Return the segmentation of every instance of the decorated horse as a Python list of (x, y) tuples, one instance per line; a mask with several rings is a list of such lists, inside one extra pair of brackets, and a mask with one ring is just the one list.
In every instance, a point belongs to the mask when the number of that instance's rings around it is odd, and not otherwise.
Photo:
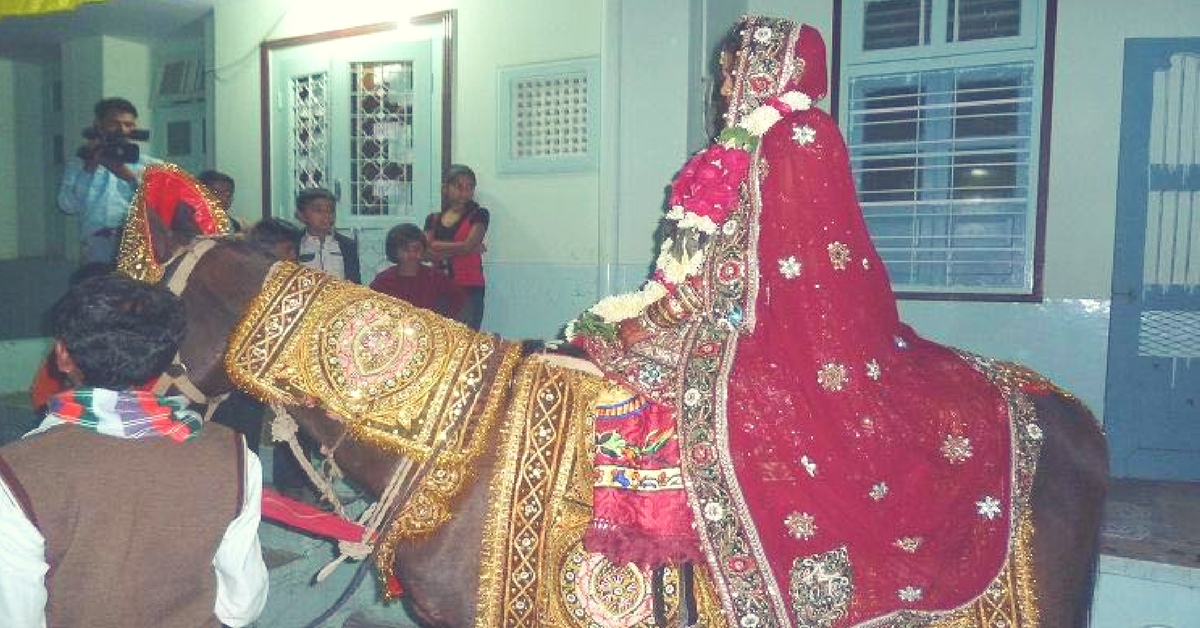
[(673, 182), (655, 273), (637, 292), (605, 298), (567, 326), (567, 339), (588, 359), (551, 354), (470, 329), (408, 304), (265, 255), (237, 239), (205, 239), (165, 256), (150, 228), (128, 228), (120, 266), (131, 275), (172, 284), (188, 305), (190, 332), (180, 356), (192, 385), (211, 397), (238, 386), (286, 410), (345, 476), (377, 498), (364, 540), (389, 597), (403, 591), (417, 617), (432, 626), (666, 626), (916, 627), (1085, 626), (1090, 606), (1107, 469), (1104, 437), (1094, 417), (1076, 398), (1024, 367), (962, 352), (928, 341), (900, 322), (884, 265), (871, 243), (854, 195), (845, 145), (832, 119), (813, 105), (825, 92), (824, 45), (815, 31), (784, 20), (746, 17), (722, 52), (726, 128), (709, 148), (692, 157)]

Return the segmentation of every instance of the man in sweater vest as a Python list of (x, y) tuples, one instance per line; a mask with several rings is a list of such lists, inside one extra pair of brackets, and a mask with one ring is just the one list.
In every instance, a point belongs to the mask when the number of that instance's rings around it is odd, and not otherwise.
[(50, 311), (54, 359), (73, 387), (51, 398), (46, 419), (30, 434), (0, 450), (0, 624), (8, 628), (107, 626), (139, 628), (246, 626), (258, 616), (266, 601), (268, 577), (258, 540), (262, 472), (257, 457), (247, 450), (241, 436), (218, 424), (204, 425), (182, 397), (162, 397), (150, 392), (155, 378), (168, 366), (185, 334), (182, 302), (167, 290), (117, 275), (89, 279), (72, 288)]

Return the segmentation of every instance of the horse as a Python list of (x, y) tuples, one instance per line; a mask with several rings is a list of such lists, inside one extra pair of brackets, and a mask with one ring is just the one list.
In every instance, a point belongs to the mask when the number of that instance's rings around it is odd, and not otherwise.
[[(1032, 539), (1032, 588), (1038, 603), (1038, 625), (1055, 627), (1086, 626), (1096, 574), (1099, 534), (1107, 474), (1107, 450), (1101, 427), (1086, 407), (1075, 398), (1051, 386), (1031, 399), (1043, 437), (1028, 507), (1035, 534)], [(476, 626), (477, 595), (484, 567), (478, 550), (485, 542), (489, 488), (502, 470), (497, 447), (485, 447), (473, 464), (473, 480), (468, 481), (454, 503), (453, 516), (434, 531), (396, 546), (393, 565), (404, 587), (410, 610), (425, 625), (448, 628)], [(212, 240), (198, 260), (170, 263), (163, 281), (175, 284), (188, 312), (188, 334), (179, 354), (193, 385), (212, 398), (235, 387), (223, 363), (228, 341), (248, 305), (258, 294), (277, 260), (239, 240), (225, 238)], [(302, 404), (289, 408), (301, 430), (328, 450), (347, 478), (374, 497), (382, 495), (402, 455), (347, 436), (347, 425), (322, 409)], [(522, 350), (521, 360), (550, 362), (549, 368), (595, 376), (599, 371), (583, 359), (568, 357), (553, 357)]]

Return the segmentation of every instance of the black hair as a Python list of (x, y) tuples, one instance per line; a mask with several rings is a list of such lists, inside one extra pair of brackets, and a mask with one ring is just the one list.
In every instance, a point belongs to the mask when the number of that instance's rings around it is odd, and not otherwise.
[(468, 177), (473, 183), (477, 183), (476, 173), (468, 166), (463, 164), (452, 164), (447, 170), (443, 179), (443, 185), (449, 185), (461, 178)]
[(106, 262), (92, 261), (84, 264), (76, 268), (69, 276), (68, 285), (70, 287), (77, 285), (83, 281), (94, 277), (109, 274), (115, 272), (116, 268), (114, 264)]
[(399, 263), (399, 252), (408, 245), (414, 242), (420, 242), (424, 245), (427, 245), (425, 234), (417, 225), (409, 223), (402, 223), (390, 229), (385, 240), (385, 250), (387, 259), (393, 263)]
[(186, 321), (183, 302), (166, 288), (140, 282), (126, 276), (114, 273), (89, 278), (73, 287), (52, 306), (49, 315), (50, 329), (53, 337), (62, 343), (82, 375), (84, 385), (120, 390), (142, 385), (165, 370), (171, 362), (184, 338)]
[(296, 209), (299, 211), (312, 202), (321, 199), (328, 200), (336, 206), (336, 197), (329, 189), (319, 188), (309, 188), (301, 191), (296, 198)]
[(207, 187), (216, 182), (224, 182), (228, 184), (231, 192), (235, 190), (235, 181), (231, 176), (222, 172), (214, 170), (205, 170), (197, 175), (197, 181)]
[(275, 247), (282, 243), (293, 243), (300, 238), (300, 229), (283, 219), (273, 217), (269, 217), (261, 220), (249, 229), (247, 233), (247, 240), (257, 248), (273, 256), (275, 255)]
[(103, 99), (97, 102), (94, 107), (95, 120), (103, 120), (110, 112), (114, 111), (131, 114), (135, 117), (139, 116), (135, 106), (129, 100), (117, 97)]

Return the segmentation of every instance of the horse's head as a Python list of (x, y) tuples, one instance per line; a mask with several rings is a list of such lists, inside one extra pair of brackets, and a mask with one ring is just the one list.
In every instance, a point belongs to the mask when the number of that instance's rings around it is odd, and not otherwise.
[(117, 262), (119, 271), (136, 279), (153, 282), (162, 278), (164, 264), (196, 237), (229, 234), (231, 230), (231, 223), (222, 205), (211, 191), (175, 164), (155, 164), (147, 167), (133, 200), (122, 234)]

